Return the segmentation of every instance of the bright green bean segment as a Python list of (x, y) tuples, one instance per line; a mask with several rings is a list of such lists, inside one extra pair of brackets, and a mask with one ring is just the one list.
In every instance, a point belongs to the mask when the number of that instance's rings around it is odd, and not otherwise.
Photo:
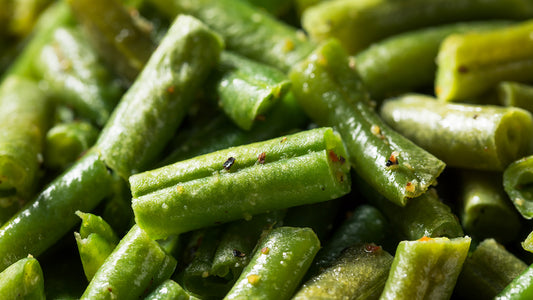
[(45, 299), (44, 288), (44, 280), (42, 271), (39, 263), (35, 258), (28, 256), (27, 258), (23, 258), (16, 262), (0, 273), (0, 298), (5, 299), (18, 299), (43, 300)]

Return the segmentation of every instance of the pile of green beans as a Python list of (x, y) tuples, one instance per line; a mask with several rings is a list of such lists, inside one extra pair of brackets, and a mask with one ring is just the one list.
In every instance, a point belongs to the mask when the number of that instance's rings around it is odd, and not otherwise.
[(411, 299), (531, 299), (533, 290), (533, 161), (533, 0), (91, 0), (0, 0), (0, 221), (0, 299)]

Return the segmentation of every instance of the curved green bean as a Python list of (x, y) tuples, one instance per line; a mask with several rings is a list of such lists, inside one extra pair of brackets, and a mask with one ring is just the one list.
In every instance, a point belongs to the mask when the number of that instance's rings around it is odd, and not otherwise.
[(512, 163), (506, 168), (503, 174), (503, 183), (504, 189), (518, 211), (524, 218), (529, 219), (533, 218), (533, 155), (531, 156), (523, 157)]
[(358, 175), (392, 202), (404, 206), (408, 199), (421, 195), (432, 185), (445, 167), (444, 163), (387, 126), (379, 117), (371, 107), (364, 87), (357, 74), (351, 67), (347, 56), (338, 42), (330, 41), (317, 48), (307, 60), (295, 66), (290, 74), (295, 96), (308, 115), (320, 126), (334, 126), (342, 136), (349, 154), (350, 163)]

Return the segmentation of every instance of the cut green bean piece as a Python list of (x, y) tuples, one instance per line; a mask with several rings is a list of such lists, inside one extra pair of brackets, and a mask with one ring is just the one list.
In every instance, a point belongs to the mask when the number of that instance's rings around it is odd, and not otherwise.
[(338, 42), (330, 41), (317, 48), (307, 60), (293, 68), (290, 75), (295, 96), (311, 119), (321, 126), (335, 126), (341, 135), (348, 151), (351, 165), (360, 176), (389, 200), (402, 206), (406, 204), (408, 198), (416, 197), (422, 194), (432, 185), (445, 166), (443, 162), (388, 127), (379, 117), (369, 104), (367, 95), (357, 73), (350, 66), (348, 57)]
[(267, 13), (257, 9), (252, 5), (241, 0), (175, 0), (171, 1), (161, 0), (149, 0), (158, 7), (161, 12), (173, 17), (179, 13), (191, 14), (199, 19), (223, 36), (228, 49), (250, 58), (278, 68), (286, 72), (296, 63), (304, 59), (314, 49), (314, 44), (310, 43), (304, 33), (283, 23)]
[(98, 270), (116, 247), (116, 243), (112, 243), (101, 235), (94, 233), (82, 238), (79, 233), (75, 232), (74, 234), (78, 247), (80, 257), (85, 275), (88, 281), (91, 281)]
[(465, 261), (463, 267), (458, 279), (456, 289), (457, 293), (466, 299), (493, 299), (499, 293), (515, 278), (519, 275), (527, 268), (526, 264), (504, 248), (504, 247), (493, 239), (487, 239), (480, 243), (470, 256)]
[(281, 300), (290, 298), (299, 284), (317, 252), (320, 246), (320, 242), (311, 229), (307, 228), (284, 227), (280, 227), (272, 230), (260, 243), (250, 262), (243, 271), (236, 283), (224, 299), (277, 299)]
[(403, 32), (435, 25), (465, 21), (489, 19), (527, 19), (533, 17), (533, 3), (527, 0), (467, 0), (451, 2), (447, 0), (435, 0), (431, 1), (421, 0), (393, 1), (389, 0), (339, 0), (335, 1), (326, 1), (309, 8), (302, 14), (302, 26), (314, 40), (321, 41), (331, 38), (337, 38), (350, 53), (355, 53), (384, 38)]
[(99, 130), (91, 124), (80, 120), (79, 122), (63, 123), (58, 124), (50, 129), (46, 134), (45, 140), (44, 159), (45, 166), (52, 169), (64, 169), (71, 164), (94, 144), (99, 134)]
[(60, 27), (53, 32), (50, 43), (43, 47), (35, 63), (35, 67), (44, 80), (48, 83), (49, 90), (59, 102), (70, 106), (75, 109), (76, 113), (101, 127), (106, 123), (122, 92), (118, 82), (114, 80), (110, 72), (99, 60), (98, 56), (80, 30), (75, 28)]
[(265, 115), (264, 120), (259, 120), (255, 123), (250, 131), (246, 131), (239, 128), (224, 115), (220, 115), (207, 121), (197, 124), (190, 130), (181, 131), (173, 140), (180, 143), (176, 149), (157, 165), (163, 166), (204, 154), (232, 147), (251, 143), (269, 139), (292, 132), (304, 128), (308, 121), (307, 117), (295, 99), (293, 94), (289, 93), (275, 105), (269, 113)]
[(45, 299), (43, 273), (39, 263), (36, 259), (29, 255), (27, 258), (23, 258), (16, 262), (0, 273), (0, 297), (3, 299)]
[(246, 130), (250, 130), (255, 120), (261, 117), (272, 108), (272, 106), (290, 90), (290, 82), (286, 75), (277, 69), (251, 60), (230, 52), (223, 52), (221, 56), (217, 74), (214, 75), (216, 94), (220, 105), (226, 114), (240, 127)]
[(143, 230), (134, 225), (130, 231), (124, 236), (115, 249), (96, 273), (81, 298), (82, 299), (110, 299), (114, 298), (123, 299), (132, 299), (141, 297), (169, 278), (174, 271), (176, 264), (176, 260), (167, 254), (161, 248), (158, 243), (149, 238)]
[(413, 240), (419, 239), (425, 236), (430, 237), (443, 237), (454, 238), (463, 236), (463, 230), (458, 219), (452, 212), (450, 207), (441, 201), (435, 189), (431, 188), (427, 192), (420, 196), (409, 200), (405, 207), (399, 207), (387, 200), (376, 192), (372, 190), (361, 180), (358, 180), (358, 185), (370, 202), (380, 209), (390, 223), (393, 231), (397, 234), (400, 239)]
[(37, 22), (30, 37), (31, 39), (7, 71), (3, 74), (5, 79), (9, 75), (17, 75), (36, 79), (40, 77), (39, 73), (35, 68), (35, 63), (43, 47), (51, 41), (53, 33), (57, 28), (74, 23), (74, 19), (67, 4), (63, 1), (58, 1), (54, 3), (42, 13)]
[(533, 156), (528, 156), (519, 159), (508, 166), (503, 173), (503, 181), (504, 189), (518, 211), (524, 218), (529, 219), (533, 218)]
[(222, 40), (199, 21), (189, 16), (182, 15), (178, 17), (167, 33), (165, 37), (133, 85), (125, 94), (100, 135), (96, 146), (100, 151), (107, 165), (121, 176), (126, 179), (131, 175), (144, 170), (153, 163), (162, 149), (172, 136), (182, 120), (198, 89), (212, 67), (217, 63), (222, 46)]
[[(523, 23), (499, 29), (473, 33), (455, 34), (448, 37), (442, 42), (437, 59), (438, 68), (435, 85), (435, 93), (440, 100), (453, 101), (468, 100), (482, 95), (495, 88), (500, 81), (530, 81), (533, 76), (533, 41), (530, 37), (533, 27), (533, 20)], [(498, 47), (493, 47), (494, 41), (498, 41)]]
[(420, 29), (392, 36), (370, 46), (353, 57), (357, 69), (372, 98), (378, 100), (404, 92), (409, 92), (421, 88), (433, 86), (437, 67), (435, 61), (441, 43), (449, 34), (488, 30), (503, 27), (513, 23), (502, 21), (485, 21), (483, 22), (465, 22)]
[(37, 175), (43, 156), (45, 135), (52, 120), (50, 118), (52, 106), (45, 93), (38, 87), (37, 83), (18, 76), (12, 76), (5, 79), (0, 87), (0, 118), (3, 124), (0, 133), (0, 198), (16, 194), (27, 200), (35, 191)]
[(461, 180), (462, 186), (461, 190), (459, 215), (464, 229), (466, 233), (478, 239), (482, 239), (492, 237), (502, 243), (513, 241), (521, 229), (520, 216), (509, 200), (503, 189), (503, 186), (501, 174), (462, 171), (461, 176)]
[(105, 197), (111, 193), (110, 184), (112, 177), (106, 166), (100, 159), (98, 154), (90, 151), (70, 168), (48, 185), (34, 200), (30, 202), (0, 228), (0, 270), (3, 270), (12, 263), (30, 254), (37, 256), (54, 244), (74, 226), (80, 220), (75, 214), (76, 210), (90, 211)]
[(522, 300), (533, 299), (533, 265), (530, 265), (527, 269), (514, 279), (511, 283), (506, 286), (502, 292), (497, 295), (494, 299), (497, 300)]
[(91, 43), (100, 55), (115, 71), (118, 74), (127, 80), (133, 82), (147, 62), (155, 48), (150, 38), (149, 33), (142, 31), (136, 24), (134, 20), (123, 5), (118, 0), (67, 0), (73, 12), (84, 28)]
[(384, 103), (381, 109), (381, 116), (390, 126), (436, 156), (443, 160), (447, 165), (469, 169), (502, 171), (511, 162), (525, 155), (531, 154), (533, 137), (533, 119), (530, 112), (517, 108), (481, 105), (455, 104), (437, 101), (432, 97), (423, 95), (409, 94)]
[(357, 244), (370, 243), (381, 244), (386, 238), (388, 231), (388, 223), (379, 210), (369, 205), (363, 205), (358, 207), (353, 211), (352, 216), (343, 222), (336, 230), (333, 235), (324, 245), (317, 254), (309, 271), (313, 275), (317, 274), (320, 270), (328, 268), (343, 252), (347, 248)]
[(415, 241), (402, 241), (398, 246), (390, 272), (383, 292), (380, 299), (407, 299), (411, 300), (422, 299), (449, 299), (453, 291), (456, 281), (468, 252), (471, 240), (468, 236), (449, 240), (448, 238), (428, 238), (426, 237)]
[(346, 153), (340, 136), (330, 128), (318, 128), (262, 142), (222, 150), (153, 170), (131, 176), (130, 182), (133, 198), (133, 208), (137, 222), (152, 238), (162, 238), (169, 235), (243, 218), (248, 219), (253, 215), (289, 207), (335, 199), (350, 191), (350, 182), (349, 166), (345, 161)]
[(179, 284), (174, 281), (169, 279), (165, 281), (161, 284), (153, 291), (149, 295), (144, 298), (144, 300), (198, 300), (200, 299), (190, 294), (182, 288)]
[(296, 300), (315, 299), (378, 299), (384, 287), (393, 261), (393, 257), (379, 246), (372, 244), (365, 244), (350, 247), (343, 251), (339, 258), (334, 261), (332, 265), (316, 276), (305, 282), (292, 299)]
[(529, 111), (533, 113), (533, 86), (516, 82), (510, 82), (506, 81), (498, 84), (498, 98), (501, 104), (505, 106), (510, 106), (522, 108)]

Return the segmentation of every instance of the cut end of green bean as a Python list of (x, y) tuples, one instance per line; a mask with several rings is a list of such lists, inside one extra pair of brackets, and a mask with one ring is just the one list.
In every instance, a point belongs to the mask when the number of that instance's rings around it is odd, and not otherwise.
[(519, 108), (513, 108), (502, 116), (495, 133), (495, 144), (499, 145), (498, 150), (498, 155), (503, 166), (507, 166), (518, 158), (532, 153), (533, 145), (533, 116), (528, 112)]
[(523, 217), (527, 219), (533, 219), (533, 156), (529, 156), (518, 160), (509, 165), (504, 172), (503, 179), (504, 188), (506, 192), (516, 208)]

